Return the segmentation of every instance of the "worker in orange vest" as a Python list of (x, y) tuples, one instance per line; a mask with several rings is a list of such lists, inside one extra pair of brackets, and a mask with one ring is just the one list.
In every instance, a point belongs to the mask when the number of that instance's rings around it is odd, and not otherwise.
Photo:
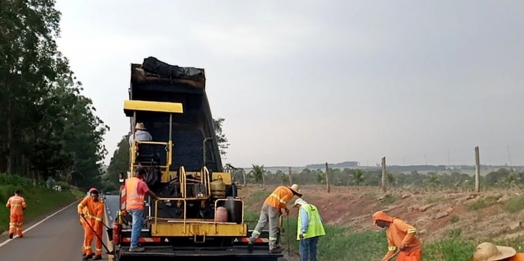
[(295, 195), (302, 198), (302, 194), (299, 191), (299, 187), (296, 183), (291, 186), (292, 187), (282, 186), (277, 187), (266, 199), (262, 207), (258, 223), (253, 231), (251, 236), (249, 239), (249, 247), (251, 248), (254, 242), (260, 235), (265, 226), (269, 223), (269, 253), (281, 253), (283, 249), (279, 246), (276, 245), (280, 215), (283, 215), (283, 209), (289, 215), (289, 209), (287, 208), (287, 204)]
[(16, 231), (18, 237), (23, 237), (22, 229), (23, 221), (23, 210), (27, 208), (24, 198), (20, 196), (21, 190), (16, 190), (14, 195), (9, 198), (6, 205), (7, 208), (10, 208), (10, 213), (9, 234), (9, 238), (12, 239), (14, 235), (15, 231)]
[(389, 260), (398, 250), (399, 252), (396, 261), (420, 261), (422, 254), (422, 245), (418, 238), (416, 238), (416, 228), (397, 218), (388, 215), (382, 211), (377, 211), (372, 217), (375, 225), (376, 225), (382, 228), (387, 228), (386, 233), (388, 244), (388, 251), (382, 260)]
[(143, 180), (145, 176), (146, 172), (145, 168), (139, 166), (135, 170), (135, 177), (133, 177), (126, 179), (124, 184), (124, 188), (126, 192), (126, 210), (132, 217), (132, 223), (131, 238), (130, 247), (129, 251), (134, 252), (142, 252), (146, 250), (142, 247), (138, 247), (138, 241), (141, 231), (143, 222), (144, 202), (145, 195), (147, 194), (156, 200), (159, 198), (149, 189), (147, 185)]
[[(102, 239), (103, 233), (104, 204), (99, 198), (99, 191), (95, 188), (91, 188), (89, 191), (90, 196), (83, 199), (77, 207), (78, 213), (85, 222), (84, 227), (84, 241), (83, 250), (85, 255), (81, 260), (87, 260), (92, 258), (94, 260), (98, 260), (102, 259), (102, 243), (100, 239)], [(95, 253), (94, 258), (91, 246), (94, 237), (95, 239)]]

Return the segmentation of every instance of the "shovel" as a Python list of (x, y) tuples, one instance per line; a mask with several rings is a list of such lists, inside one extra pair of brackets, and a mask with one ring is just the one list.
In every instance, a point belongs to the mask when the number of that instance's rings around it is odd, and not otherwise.
[(114, 250), (112, 251), (110, 251), (106, 245), (105, 245), (103, 241), (96, 232), (96, 231), (87, 220), (84, 215), (80, 216), (83, 218), (85, 222), (90, 228), (95, 235), (102, 244), (102, 245), (105, 249), (106, 250), (106, 254), (110, 255), (114, 255)]
[(397, 250), (392, 256), (385, 260), (386, 261), (390, 261), (391, 260), (399, 254), (401, 250), (399, 249), (397, 249)]

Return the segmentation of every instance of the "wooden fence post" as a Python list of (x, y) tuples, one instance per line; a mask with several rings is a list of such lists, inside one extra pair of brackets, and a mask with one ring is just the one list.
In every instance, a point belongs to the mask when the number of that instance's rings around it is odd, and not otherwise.
[(288, 173), (290, 186), (293, 184), (292, 179), (291, 173), (292, 175), (291, 167), (288, 168)]
[(381, 181), (382, 185), (382, 189), (385, 194), (386, 190), (386, 157), (383, 157), (382, 160), (382, 179)]
[(477, 145), (475, 148), (475, 164), (476, 168), (475, 175), (475, 192), (480, 192), (480, 163), (479, 148)]
[(329, 177), (329, 173), (328, 164), (326, 161), (325, 165), (326, 169), (326, 180), (327, 188), (327, 192), (330, 193), (330, 188)]

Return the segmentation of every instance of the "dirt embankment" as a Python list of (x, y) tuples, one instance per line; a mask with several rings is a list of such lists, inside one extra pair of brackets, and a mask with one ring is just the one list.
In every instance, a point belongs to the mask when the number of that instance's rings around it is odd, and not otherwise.
[[(467, 191), (434, 189), (394, 188), (383, 194), (377, 187), (331, 187), (331, 193), (327, 193), (324, 186), (304, 186), (300, 189), (304, 194), (304, 199), (310, 203), (315, 204), (320, 210), (325, 223), (332, 225), (347, 227), (356, 232), (379, 229), (372, 225), (371, 216), (376, 210), (383, 210), (414, 225), (419, 231), (419, 237), (424, 241), (431, 242), (453, 235), (471, 238), (507, 239), (524, 235), (520, 228), (524, 225), (524, 211), (524, 191), (512, 189), (503, 190), (498, 189), (477, 193)], [(245, 198), (249, 209), (258, 212), (264, 199), (276, 186), (266, 186), (265, 191), (262, 187), (252, 186), (247, 189), (241, 190), (241, 196)], [(292, 215), (296, 215), (296, 211), (292, 211)]]

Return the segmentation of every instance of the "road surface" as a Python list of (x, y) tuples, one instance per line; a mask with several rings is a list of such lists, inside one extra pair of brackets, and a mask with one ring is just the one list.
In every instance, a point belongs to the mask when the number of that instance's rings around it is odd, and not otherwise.
[[(54, 215), (44, 220), (38, 220), (24, 226), (24, 237), (20, 238), (8, 239), (7, 235), (0, 236), (0, 260), (25, 261), (81, 260), (81, 250), (83, 242), (83, 229), (80, 224), (76, 208), (79, 202), (75, 202)], [(103, 260), (108, 260), (108, 257), (104, 249)], [(107, 236), (104, 232), (104, 243), (107, 243)]]

